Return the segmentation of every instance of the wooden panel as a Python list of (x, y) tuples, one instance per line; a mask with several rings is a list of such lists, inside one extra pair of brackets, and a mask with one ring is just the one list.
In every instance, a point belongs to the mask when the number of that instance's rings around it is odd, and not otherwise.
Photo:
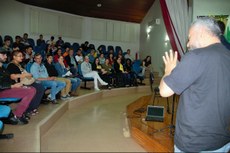
[[(146, 151), (151, 152), (173, 152), (174, 146), (173, 136), (170, 132), (174, 132), (174, 129), (170, 129), (169, 127), (171, 120), (171, 114), (167, 114), (165, 110), (165, 115), (164, 122), (145, 121), (146, 111), (142, 112), (135, 111), (141, 108), (147, 109), (147, 105), (153, 104), (152, 103), (154, 94), (149, 96), (145, 96), (140, 98), (129, 105), (127, 107), (127, 116), (130, 128), (131, 134), (135, 141), (143, 147)], [(166, 98), (163, 98), (159, 97), (155, 103), (155, 105), (162, 106), (166, 107)], [(172, 101), (172, 97), (169, 98), (170, 103), (170, 105)], [(175, 125), (175, 121), (174, 119), (174, 123)], [(174, 118), (176, 118), (175, 115)]]
[[(17, 0), (17, 1), (32, 5), (57, 10), (73, 14), (84, 16), (100, 18), (117, 20), (131, 22), (140, 23), (150, 8), (153, 4), (155, 0), (103, 0), (97, 1), (91, 0), (70, 0), (66, 1), (60, 0), (55, 0), (55, 2), (52, 0)], [(98, 2), (99, 3), (103, 4), (102, 5), (101, 7), (97, 7)]]
[(150, 137), (140, 130), (134, 127), (132, 127), (131, 132), (132, 136), (137, 142), (139, 144), (147, 151), (150, 152), (172, 152), (172, 150), (170, 150), (164, 146), (154, 139), (150, 138)]

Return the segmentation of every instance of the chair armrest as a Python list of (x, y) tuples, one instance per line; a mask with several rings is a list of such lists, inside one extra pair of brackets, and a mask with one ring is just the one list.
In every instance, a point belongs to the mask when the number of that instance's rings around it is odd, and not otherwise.
[(3, 105), (8, 105), (12, 103), (17, 103), (21, 101), (21, 98), (9, 98), (5, 97), (7, 98), (0, 98), (0, 104)]

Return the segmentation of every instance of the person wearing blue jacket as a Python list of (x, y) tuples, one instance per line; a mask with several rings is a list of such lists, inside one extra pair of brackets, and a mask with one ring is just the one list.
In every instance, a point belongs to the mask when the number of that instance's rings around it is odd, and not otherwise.
[(58, 62), (55, 63), (55, 67), (58, 73), (58, 76), (61, 77), (68, 77), (71, 81), (72, 86), (71, 89), (71, 95), (73, 96), (77, 96), (78, 94), (77, 92), (79, 85), (80, 87), (81, 81), (82, 80), (76, 77), (71, 77), (72, 75), (72, 73), (65, 67), (63, 56), (61, 56), (58, 58)]

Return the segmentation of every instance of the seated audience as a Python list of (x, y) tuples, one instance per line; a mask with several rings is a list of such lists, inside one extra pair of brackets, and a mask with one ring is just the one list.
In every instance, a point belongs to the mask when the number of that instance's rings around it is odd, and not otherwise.
[(37, 46), (42, 46), (40, 45), (45, 44), (45, 40), (43, 39), (43, 35), (41, 33), (39, 36), (39, 39), (37, 39)]
[(70, 47), (69, 53), (65, 58), (66, 65), (65, 66), (69, 68), (70, 68), (70, 72), (75, 76), (77, 76), (78, 68), (77, 67), (78, 63), (75, 58), (73, 54), (74, 54), (74, 50), (71, 48)]
[[(59, 57), (62, 56), (62, 52), (61, 48), (58, 48), (56, 52), (54, 53), (53, 60), (55, 63), (58, 62)], [(65, 61), (64, 60), (65, 64), (66, 65), (67, 65)]]
[(99, 57), (99, 62), (102, 66), (105, 62), (105, 58), (103, 53), (101, 53)]
[(108, 57), (109, 61), (109, 63), (112, 67), (114, 64), (114, 60), (115, 62), (114, 57), (114, 56), (111, 52)]
[(63, 56), (60, 56), (58, 60), (59, 61), (55, 63), (55, 67), (57, 72), (58, 72), (58, 77), (66, 77), (70, 80), (72, 85), (71, 87), (71, 91), (70, 95), (73, 96), (78, 96), (78, 93), (77, 92), (79, 88), (81, 83), (81, 79), (78, 78), (69, 71), (71, 70), (66, 69), (64, 62), (64, 60)]
[(129, 74), (128, 77), (130, 80), (129, 85), (132, 86), (134, 85), (137, 86), (137, 83), (136, 76), (132, 69), (132, 61), (130, 59), (126, 59), (124, 66), (124, 70)]
[(142, 70), (142, 75), (144, 76), (147, 74), (144, 72), (149, 72), (149, 74), (152, 70), (151, 65), (151, 56), (147, 56), (142, 62), (142, 66), (141, 64)]
[(85, 60), (83, 60), (83, 55), (81, 50), (80, 47), (77, 51), (75, 58), (75, 59), (79, 65), (81, 63)]
[(108, 85), (110, 88), (111, 84), (110, 78), (108, 72), (104, 69), (103, 69), (101, 64), (99, 62), (99, 58), (95, 58), (95, 60), (92, 65), (92, 69), (93, 71), (97, 71), (99, 75), (102, 79), (103, 80), (106, 82), (108, 82)]
[(26, 46), (25, 50), (25, 54), (24, 52), (25, 56), (23, 61), (23, 65), (24, 63), (25, 65), (29, 62), (33, 62), (34, 54), (32, 47), (33, 46)]
[(11, 53), (13, 51), (11, 47), (11, 42), (10, 37), (9, 39), (8, 37), (4, 39), (4, 43), (2, 48), (1, 49), (1, 50), (8, 51), (8, 53)]
[(21, 41), (21, 42), (25, 47), (30, 45), (28, 39), (28, 35), (29, 34), (25, 33), (24, 32), (22, 40)]
[(114, 64), (114, 69), (116, 77), (118, 77), (117, 80), (118, 80), (117, 83), (121, 85), (118, 86), (122, 86), (126, 85), (124, 86), (129, 86), (131, 82), (130, 80), (130, 76), (127, 71), (125, 71), (123, 64), (121, 62), (121, 58), (117, 58), (116, 62)]
[(26, 111), (29, 106), (31, 101), (34, 97), (36, 93), (36, 89), (33, 87), (31, 87), (23, 86), (23, 84), (19, 82), (20, 83), (13, 83), (12, 80), (16, 80), (15, 75), (10, 75), (8, 71), (2, 66), (3, 64), (7, 59), (7, 51), (1, 50), (0, 51), (0, 96), (1, 98), (5, 98), (6, 96), (10, 98), (22, 98), (22, 100), (17, 104), (16, 109), (13, 110), (13, 114), (15, 115), (14, 119), (16, 119), (19, 125), (20, 124), (27, 124), (28, 122), (28, 120), (25, 115)]
[(72, 84), (71, 83), (70, 79), (62, 77), (58, 77), (58, 73), (53, 62), (53, 58), (52, 55), (47, 55), (47, 59), (45, 63), (45, 66), (49, 75), (49, 77), (56, 77), (56, 80), (65, 82), (66, 83), (66, 87), (61, 90), (61, 99), (64, 99), (70, 97), (69, 92), (70, 94)]
[(95, 50), (93, 49), (91, 49), (89, 56), (88, 54), (89, 60), (89, 62), (92, 64), (94, 62), (95, 58)]
[(131, 52), (129, 48), (127, 51), (127, 52), (124, 57), (126, 59), (130, 59), (133, 63), (134, 59), (131, 55)]
[(35, 53), (34, 60), (35, 61), (32, 65), (30, 70), (34, 78), (39, 82), (46, 88), (51, 88), (51, 92), (48, 96), (48, 100), (50, 100), (53, 104), (57, 104), (58, 103), (56, 99), (56, 96), (66, 85), (67, 84), (61, 81), (57, 81), (56, 78), (57, 77), (49, 77), (46, 67), (42, 64), (42, 58), (41, 54), (37, 53), (36, 55)]
[(57, 41), (56, 42), (56, 46), (59, 46), (64, 47), (64, 41), (63, 41), (61, 36), (59, 36)]
[[(23, 56), (22, 52), (18, 51), (14, 51), (13, 50), (12, 55), (13, 60), (8, 64), (7, 69), (8, 71), (12, 76), (13, 74), (15, 79), (16, 77), (16, 80), (11, 80), (15, 83), (20, 82), (25, 78), (32, 78), (32, 74), (29, 73), (19, 64), (22, 63)], [(45, 88), (40, 84), (35, 82), (30, 85), (27, 85), (27, 87), (31, 86), (35, 88), (37, 92), (30, 103), (29, 107), (28, 107), (26, 112), (30, 115), (34, 115), (39, 112), (37, 111), (40, 104), (45, 91)]]
[(21, 42), (21, 37), (19, 36), (15, 36), (15, 42), (13, 44), (13, 50), (21, 50), (21, 52), (24, 48), (24, 46)]
[(87, 52), (89, 48), (88, 44), (89, 46), (89, 42), (87, 41), (84, 42), (86, 43), (81, 44), (81, 48), (82, 48), (84, 52)]
[(81, 70), (84, 77), (93, 77), (94, 79), (94, 88), (96, 91), (100, 91), (100, 89), (98, 87), (98, 81), (103, 85), (107, 85), (109, 84), (105, 82), (99, 77), (101, 76), (99, 76), (97, 71), (93, 71), (92, 68), (91, 64), (89, 62), (89, 57), (87, 56), (86, 55), (84, 61), (81, 65)]
[(67, 46), (66, 48), (65, 46), (65, 50), (63, 54), (61, 55), (64, 57), (65, 57), (69, 55), (69, 50), (71, 49)]
[(56, 42), (53, 40), (55, 39), (54, 36), (51, 36), (50, 40), (48, 40), (47, 39), (46, 44), (50, 44), (51, 46), (55, 46)]

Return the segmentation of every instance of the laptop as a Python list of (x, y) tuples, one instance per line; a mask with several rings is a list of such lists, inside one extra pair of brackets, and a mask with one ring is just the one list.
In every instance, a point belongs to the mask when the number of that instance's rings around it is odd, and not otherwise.
[(148, 105), (147, 108), (147, 112), (145, 120), (148, 121), (154, 121), (163, 122), (164, 120), (164, 106), (156, 106)]

